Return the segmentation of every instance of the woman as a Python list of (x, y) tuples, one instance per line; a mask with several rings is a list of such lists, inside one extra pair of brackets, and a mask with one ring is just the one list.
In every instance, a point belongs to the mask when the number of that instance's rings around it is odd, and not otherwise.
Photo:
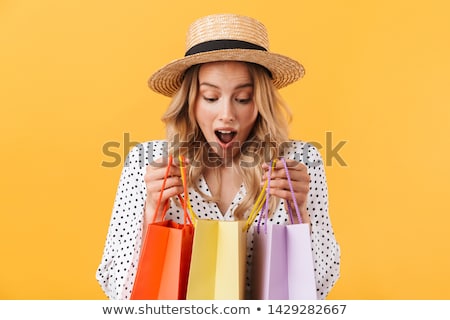
[[(133, 287), (143, 236), (154, 214), (166, 168), (164, 160), (167, 152), (184, 155), (189, 172), (189, 195), (192, 206), (199, 218), (225, 220), (246, 219), (267, 177), (268, 161), (280, 157), (287, 159), (288, 169), (303, 222), (310, 224), (318, 299), (325, 298), (339, 276), (340, 253), (328, 215), (327, 186), (321, 155), (313, 146), (299, 141), (289, 141), (288, 134), (289, 110), (276, 90), (300, 79), (304, 74), (303, 66), (290, 58), (268, 51), (268, 37), (264, 25), (249, 17), (227, 14), (202, 17), (191, 25), (187, 37), (187, 50), (184, 58), (173, 61), (153, 74), (149, 81), (150, 89), (173, 98), (162, 119), (167, 127), (167, 141), (149, 141), (136, 147), (129, 154), (120, 179), (102, 261), (97, 272), (97, 279), (110, 299), (129, 299)], [(279, 161), (271, 173), (270, 223), (288, 224), (287, 204), (292, 198), (283, 164)], [(179, 164), (173, 164), (161, 201), (170, 203), (166, 218), (182, 222), (183, 214), (175, 198), (183, 193)], [(247, 291), (250, 298), (252, 251), (252, 239), (256, 220), (248, 232)]]

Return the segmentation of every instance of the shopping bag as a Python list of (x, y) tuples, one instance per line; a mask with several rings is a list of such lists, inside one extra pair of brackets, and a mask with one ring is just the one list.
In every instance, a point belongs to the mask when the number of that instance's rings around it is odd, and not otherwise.
[[(261, 201), (257, 202), (254, 208), (260, 208), (260, 216), (253, 240), (252, 285), (252, 298), (263, 300), (317, 300), (317, 295), (309, 225), (302, 222), (294, 194), (285, 160), (281, 159), (284, 164), (291, 191), (297, 218), (299, 223), (294, 223), (291, 206), (288, 201), (288, 209), (290, 224), (286, 225), (280, 225), (268, 224), (268, 201), (269, 197), (271, 166), (269, 172), (266, 188), (262, 191), (266, 193), (265, 203), (261, 207)], [(265, 221), (263, 229), (261, 226), (261, 220)]]
[[(188, 279), (194, 229), (193, 225), (189, 216), (187, 204), (188, 196), (186, 180), (185, 168), (181, 168), (183, 181), (185, 199), (178, 197), (183, 206), (184, 214), (184, 220), (182, 224), (170, 220), (162, 221), (155, 221), (159, 218), (155, 215), (153, 220), (148, 226), (140, 256), (135, 281), (130, 299), (135, 300), (180, 300), (185, 299)], [(172, 157), (170, 156), (169, 161), (164, 180), (162, 190), (164, 189), (170, 167), (172, 163)], [(157, 212), (161, 203), (161, 194), (155, 211)], [(168, 201), (164, 206), (163, 214), (168, 210)]]
[(187, 293), (187, 299), (192, 300), (235, 300), (244, 299), (245, 284), (246, 256), (246, 232), (244, 229), (245, 221), (229, 221), (207, 220), (199, 219), (195, 221), (195, 228)]

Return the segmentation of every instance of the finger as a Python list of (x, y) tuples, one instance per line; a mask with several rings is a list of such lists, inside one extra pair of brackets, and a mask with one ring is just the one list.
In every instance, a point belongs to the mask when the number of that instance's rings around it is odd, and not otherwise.
[(169, 166), (169, 171), (167, 172), (167, 167), (158, 167), (150, 166), (150, 165), (146, 167), (146, 173), (144, 177), (144, 181), (147, 183), (151, 181), (164, 179), (166, 172), (169, 178), (171, 176), (176, 176), (181, 177), (181, 173), (180, 168), (174, 165)]
[[(307, 170), (307, 167), (302, 163), (292, 159), (285, 159), (286, 165), (289, 169), (300, 170)], [(284, 168), (284, 163), (283, 165), (282, 161), (277, 161), (277, 168), (281, 167)]]
[(154, 204), (158, 203), (158, 202), (161, 196), (161, 202), (162, 204), (170, 198), (178, 195), (182, 193), (183, 193), (184, 190), (182, 186), (174, 186), (169, 188), (162, 190), (162, 192), (153, 192), (149, 195), (151, 199), (150, 199)]
[[(290, 170), (307, 171), (307, 167), (302, 163), (295, 160), (289, 159), (286, 160), (286, 167)], [(283, 170), (285, 168), (283, 162), (278, 160), (272, 168), (273, 171)], [(270, 164), (266, 163), (263, 163), (262, 166), (263, 171), (267, 172), (269, 170)]]
[(162, 176), (163, 178), (166, 170), (167, 170), (168, 160), (167, 158), (163, 157), (156, 159), (148, 164), (146, 167), (146, 174), (147, 174), (151, 175), (154, 179), (158, 179)]
[(147, 195), (145, 211), (145, 221), (149, 222), (154, 220), (155, 216), (161, 216), (164, 208), (164, 204), (172, 197), (175, 196), (183, 191), (183, 187), (172, 187), (167, 189), (163, 190), (163, 192), (153, 192)]
[[(309, 174), (305, 171), (303, 171), (293, 170), (289, 169), (289, 177), (291, 181), (304, 181), (309, 183), (310, 182), (310, 178)], [(277, 179), (282, 179), (287, 180), (287, 176), (286, 172), (283, 168), (282, 170), (278, 170), (272, 171), (270, 175), (272, 180)], [(267, 179), (268, 175), (268, 172), (267, 172), (263, 174), (263, 180)]]
[[(264, 169), (268, 169), (270, 165), (271, 166), (277, 169), (285, 168), (282, 160), (278, 160), (274, 163), (276, 164), (274, 166), (273, 163), (263, 163), (262, 166)], [(304, 166), (304, 164), (293, 159), (285, 159), (286, 165), (289, 168), (294, 168), (300, 165), (300, 166)]]
[[(292, 192), (291, 194), (290, 190), (280, 189), (276, 188), (278, 189), (270, 189), (269, 192), (270, 195), (273, 196), (284, 199), (289, 201), (293, 199)], [(303, 203), (307, 201), (308, 194), (303, 192), (298, 192), (300, 193), (294, 193), (294, 196), (299, 207), (300, 208), (302, 207)]]
[[(290, 192), (291, 192), (289, 182), (285, 179), (278, 179), (274, 180), (270, 180), (270, 189), (275, 189), (286, 190)], [(291, 183), (294, 193), (303, 193), (305, 194), (309, 192), (309, 183), (298, 181), (294, 181)]]
[[(271, 177), (280, 177), (279, 173), (276, 173), (281, 170), (285, 171), (282, 163), (281, 164), (278, 160), (274, 166), (272, 163), (263, 163), (262, 166), (263, 173), (262, 174), (262, 178), (263, 180), (267, 179), (270, 170), (270, 172)], [(281, 165), (281, 166), (278, 165), (282, 164)]]
[(165, 185), (163, 180), (157, 180), (151, 181), (146, 184), (147, 188), (147, 193), (157, 192), (159, 193), (163, 188), (164, 186), (164, 189), (168, 189), (172, 187), (176, 187), (183, 186), (182, 181), (180, 177), (174, 176), (175, 177), (170, 177), (166, 179)]
[[(159, 169), (166, 170), (168, 165), (168, 158), (166, 157), (160, 157), (149, 163), (148, 167), (147, 165), (147, 170), (153, 170)], [(187, 158), (184, 158), (182, 163), (180, 161), (178, 157), (172, 159), (171, 167), (176, 168), (181, 168), (181, 163), (184, 167), (188, 166), (190, 162)]]
[(190, 162), (189, 159), (183, 156), (182, 159), (182, 161), (179, 160), (181, 159), (177, 156), (173, 158), (173, 165), (178, 166), (176, 167), (180, 167), (182, 163), (183, 166), (185, 166), (189, 165)]
[(157, 158), (153, 160), (149, 163), (149, 166), (157, 168), (166, 168), (168, 164), (169, 160), (170, 159), (166, 156), (162, 156), (164, 157)]

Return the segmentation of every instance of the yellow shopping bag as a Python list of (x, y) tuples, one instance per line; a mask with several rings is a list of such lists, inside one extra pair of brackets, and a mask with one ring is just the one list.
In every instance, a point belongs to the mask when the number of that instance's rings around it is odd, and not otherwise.
[(228, 221), (206, 220), (197, 219), (195, 223), (195, 229), (192, 252), (190, 269), (186, 299), (197, 300), (235, 300), (244, 299), (245, 285), (246, 261), (246, 231), (245, 227), (246, 221)]

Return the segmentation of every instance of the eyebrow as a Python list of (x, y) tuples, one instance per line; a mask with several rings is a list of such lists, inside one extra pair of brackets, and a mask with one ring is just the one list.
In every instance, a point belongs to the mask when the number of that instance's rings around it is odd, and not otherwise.
[[(246, 83), (239, 85), (234, 88), (235, 89), (240, 89), (248, 87), (253, 87), (253, 83)], [(198, 86), (209, 86), (218, 89), (220, 89), (221, 88), (213, 84), (207, 82), (203, 82)]]

